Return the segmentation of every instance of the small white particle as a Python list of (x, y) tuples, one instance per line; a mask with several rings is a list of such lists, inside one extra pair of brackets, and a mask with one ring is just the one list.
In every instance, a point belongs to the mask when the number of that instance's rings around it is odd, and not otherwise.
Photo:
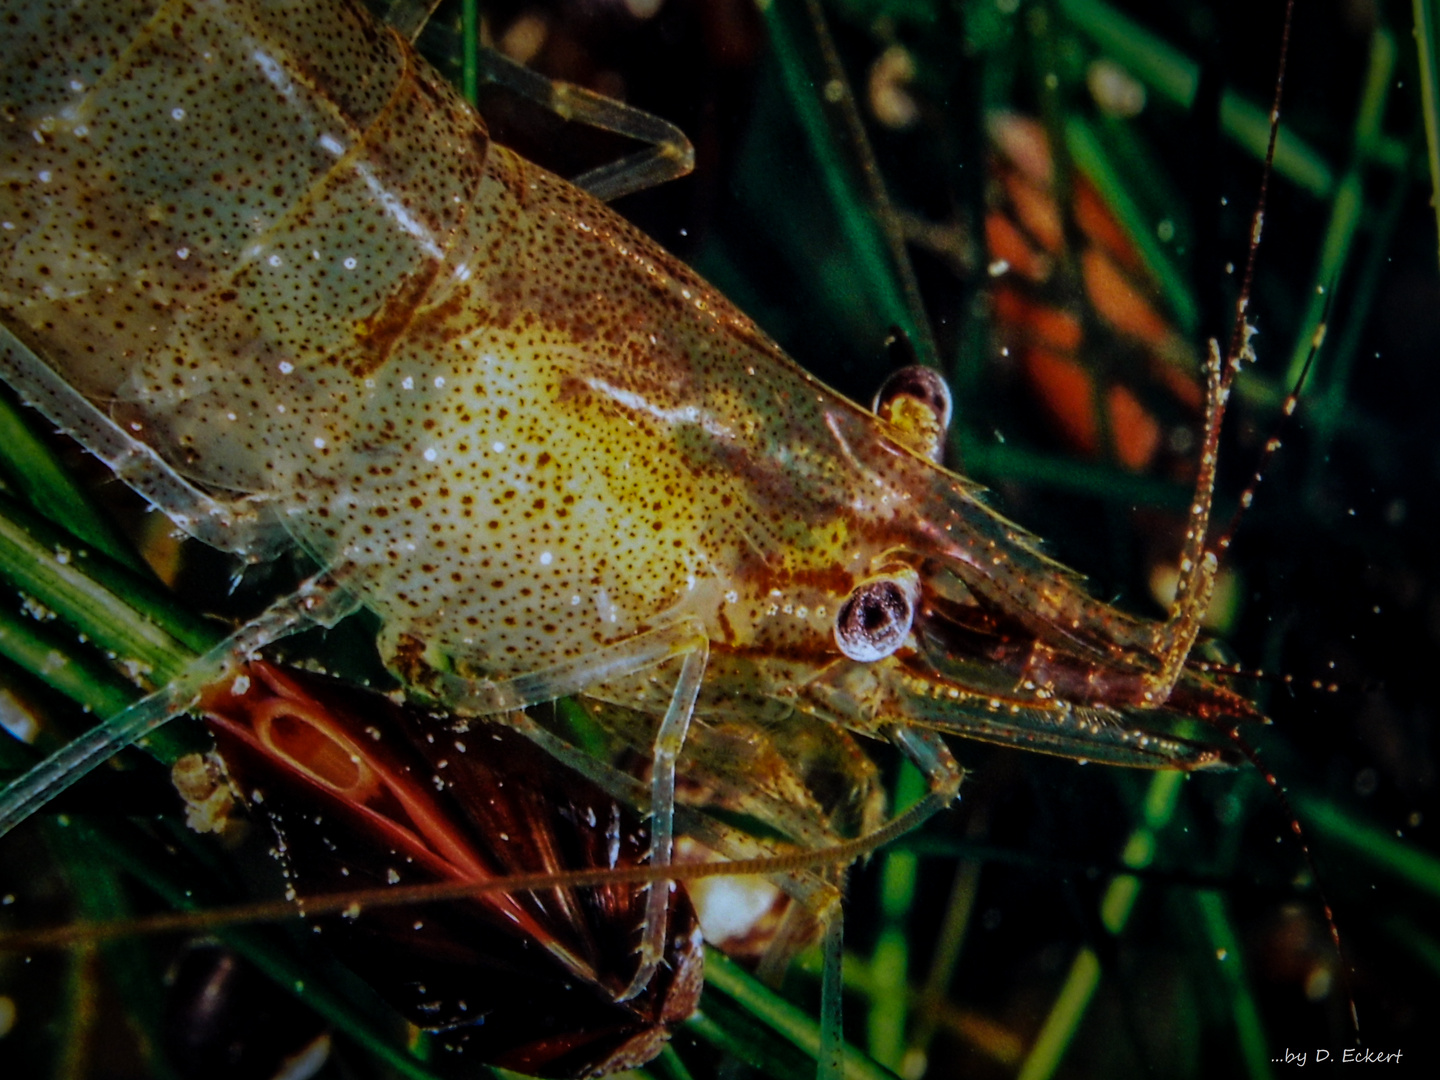
[(542, 565), (549, 566), (553, 561), (553, 556), (551, 552), (546, 551), (541, 553), (539, 560)]
[(406, 390), (410, 390), (414, 388), (414, 382), (412, 377), (406, 376), (402, 381), (402, 388)]
[(434, 379), (434, 386), (437, 388), (443, 388), (445, 384), (445, 379), (441, 376), (436, 376)]
[(428, 448), (423, 453), (423, 458), (428, 462), (433, 462), (437, 460), (438, 456), (437, 451), (433, 448)]
[(357, 260), (353, 257), (347, 257), (343, 262), (343, 266), (347, 269), (354, 270), (357, 265)]
[(281, 361), (278, 366), (280, 373), (285, 374), (291, 374), (294, 370), (294, 365), (288, 361)]
[(185, 119), (186, 114), (184, 108), (176, 107), (170, 112), (173, 120), (180, 121)]
[(184, 260), (188, 259), (190, 252), (188, 248), (182, 248), (176, 250), (176, 254), (179, 259)]
[(49, 183), (52, 177), (50, 170), (43, 170), (38, 173), (38, 179), (43, 183)]
[(326, 443), (324, 439), (320, 437), (316, 437), (313, 441), (313, 444), (316, 449), (323, 449), (326, 447)]
[(492, 444), (492, 450), (496, 453), (503, 453), (506, 449), (506, 444), (499, 441), (497, 441)]
[(282, 260), (280, 256), (276, 254), (272, 254), (267, 261), (271, 267), (278, 267), (282, 265)]

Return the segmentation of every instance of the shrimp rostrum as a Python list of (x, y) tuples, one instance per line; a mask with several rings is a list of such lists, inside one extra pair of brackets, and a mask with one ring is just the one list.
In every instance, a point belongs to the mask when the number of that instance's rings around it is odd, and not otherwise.
[[(0, 296), (4, 375), (15, 390), (195, 537), (252, 561), (297, 544), (324, 569), (321, 586), (282, 602), (196, 669), (196, 686), (284, 631), (364, 605), (382, 619), (382, 653), (409, 689), (461, 712), (512, 713), (571, 693), (651, 719), (652, 860), (667, 860), (676, 761), (684, 773), (687, 727), (823, 722), (845, 748), (851, 733), (893, 741), (927, 773), (937, 808), (956, 794), (961, 773), (937, 732), (1125, 765), (1189, 769), (1229, 763), (1223, 737), (1195, 737), (1214, 718), (1253, 716), (1248, 702), (1186, 663), (1216, 565), (1205, 547), (1209, 470), (1203, 467), (1177, 602), (1168, 620), (1133, 618), (1089, 596), (1080, 578), (1043, 555), (1034, 539), (986, 505), (976, 485), (937, 464), (948, 402), (942, 382), (920, 369), (899, 373), (867, 411), (814, 380), (709, 285), (589, 194), (489, 140), (483, 120), (394, 32), (348, 1), (11, 3), (0, 18)], [(167, 688), (144, 723), (182, 711), (199, 690)], [(8, 825), (36, 802), (34, 777), (5, 795)], [(144, 726), (113, 726), (85, 752), (96, 761)], [(1212, 356), (1210, 429), (1219, 425), (1221, 358)], [(79, 772), (75, 754), (41, 786)]]

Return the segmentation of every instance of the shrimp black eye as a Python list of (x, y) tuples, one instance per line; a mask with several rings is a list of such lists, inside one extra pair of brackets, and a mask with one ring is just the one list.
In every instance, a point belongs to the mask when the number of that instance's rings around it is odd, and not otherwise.
[(877, 578), (859, 584), (841, 606), (835, 620), (834, 635), (840, 651), (849, 658), (861, 662), (873, 662), (889, 656), (899, 648), (909, 633), (914, 616), (916, 591), (912, 579)]
[(898, 398), (905, 397), (914, 399), (930, 410), (941, 430), (948, 427), (952, 413), (952, 397), (948, 385), (940, 374), (932, 369), (917, 365), (913, 365), (896, 370), (884, 381), (876, 395), (872, 408), (879, 415), (884, 416)]
[(934, 370), (917, 365), (899, 369), (887, 378), (877, 393), (872, 408), (877, 415), (908, 433), (908, 442), (937, 462), (942, 458), (946, 431), (952, 415), (952, 398), (945, 380)]

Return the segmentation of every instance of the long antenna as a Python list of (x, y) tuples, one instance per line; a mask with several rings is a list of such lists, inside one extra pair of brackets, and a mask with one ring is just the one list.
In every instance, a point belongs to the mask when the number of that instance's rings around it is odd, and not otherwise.
[[(1227, 398), (1243, 359), (1255, 359), (1249, 342), (1254, 330), (1247, 318), (1273, 168), (1295, 4), (1295, 0), (1286, 0), (1267, 146), (1256, 205), (1252, 219), (1249, 245), (1231, 334), (1220, 376), (1221, 402)], [(1359, 1021), (1352, 980), (1335, 917), (1308, 839), (1277, 776), (1263, 764), (1257, 753), (1236, 728), (1230, 732), (1230, 740), (1261, 774), (1290, 820), (1290, 825), (1313, 877), (1331, 939), (1339, 958), (1341, 979), (1347, 997), (1353, 1033), (1359, 1037)], [(1236, 514), (1213, 543), (1207, 541), (1204, 551), (1218, 558), (1229, 548), (1241, 517), (1253, 502), (1254, 492), (1280, 443), (1279, 430), (1267, 441), (1251, 482), (1242, 494)], [(1282, 407), (1281, 430), (1297, 409), (1300, 392), (1323, 342), (1326, 323), (1323, 317), (1301, 372)], [(1212, 462), (1216, 447), (1206, 445), (1205, 453)], [(1327, 291), (1326, 316), (1333, 290)]]

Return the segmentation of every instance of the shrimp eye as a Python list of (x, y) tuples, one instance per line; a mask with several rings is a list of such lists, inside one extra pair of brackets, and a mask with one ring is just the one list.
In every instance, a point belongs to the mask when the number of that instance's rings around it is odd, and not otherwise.
[(897, 650), (909, 634), (914, 616), (917, 589), (913, 574), (894, 578), (877, 578), (861, 583), (842, 604), (837, 614), (834, 630), (835, 640), (841, 652), (850, 659), (861, 662), (872, 662), (885, 658)]
[(952, 415), (952, 400), (949, 388), (943, 378), (934, 370), (916, 365), (898, 369), (888, 377), (877, 392), (873, 407), (875, 414), (902, 430), (908, 444), (938, 462), (943, 454), (945, 433)]

